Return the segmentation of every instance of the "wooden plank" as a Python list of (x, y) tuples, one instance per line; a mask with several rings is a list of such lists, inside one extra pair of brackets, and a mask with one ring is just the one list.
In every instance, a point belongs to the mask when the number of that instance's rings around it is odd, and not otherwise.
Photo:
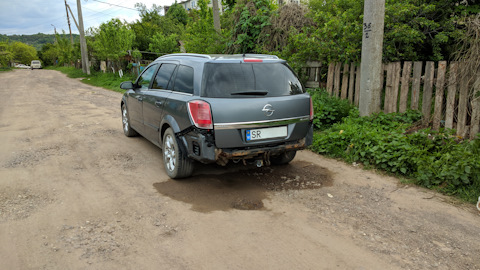
[(402, 113), (406, 111), (407, 107), (410, 82), (411, 73), (412, 69), (412, 62), (404, 62), (401, 80), (400, 100), (399, 107), (399, 112)]
[(447, 62), (445, 61), (440, 61), (439, 63), (438, 61), (437, 77), (435, 87), (436, 85), (435, 98), (434, 114), (433, 121), (433, 129), (435, 130), (439, 130), (442, 118), (443, 108), (444, 93), (446, 68)]
[(318, 68), (322, 66), (322, 63), (319, 61), (307, 61), (306, 63), (306, 67)]
[(463, 64), (461, 64), (459, 68), (460, 72), (459, 89), (458, 113), (457, 124), (457, 134), (458, 136), (465, 137), (466, 133), (466, 125), (468, 110), (468, 88), (468, 78), (466, 78), (465, 73), (463, 66)]
[(334, 85), (333, 96), (338, 97), (339, 95), (340, 87), (341, 63), (336, 63), (335, 67), (334, 80)]
[(419, 106), (420, 88), (421, 79), (422, 73), (422, 69), (423, 63), (419, 61), (415, 61), (417, 62), (414, 62), (413, 77), (412, 89), (411, 104), (411, 109), (414, 110), (418, 110)]
[(305, 87), (308, 88), (318, 88), (319, 86), (319, 82), (313, 81), (308, 81), (305, 83)]
[(433, 61), (427, 61), (426, 63), (423, 92), (422, 107), (423, 121), (424, 125), (430, 122), (431, 110), (432, 95), (433, 91), (434, 73), (435, 70)]
[(349, 64), (344, 64), (342, 81), (341, 92), (341, 99), (347, 99), (348, 84), (349, 74)]
[(387, 70), (388, 64), (382, 64), (381, 72), (380, 77), (380, 86), (383, 90), (384, 87), (385, 73)]
[(334, 72), (335, 67), (335, 63), (330, 63), (328, 68), (327, 81), (327, 92), (331, 95), (333, 91)]
[(350, 75), (349, 81), (348, 98), (348, 99), (352, 105), (353, 103), (354, 96), (354, 92), (355, 84), (354, 86), (355, 78), (355, 64), (351, 62), (350, 71), (349, 77)]
[(457, 73), (458, 65), (456, 62), (452, 62), (449, 69), (448, 88), (447, 97), (446, 101), (445, 126), (446, 128), (453, 129), (453, 121), (454, 117), (455, 101), (457, 90)]
[(394, 64), (392, 82), (392, 92), (390, 108), (391, 112), (397, 112), (397, 105), (399, 89), (400, 81), (401, 63), (399, 62), (395, 62)]
[(394, 63), (389, 63), (387, 67), (387, 74), (385, 86), (384, 108), (384, 113), (390, 113), (392, 112), (391, 108), (392, 98), (393, 79), (394, 75), (394, 70), (395, 68)]
[(480, 73), (478, 73), (476, 77), (478, 77), (477, 78), (474, 85), (474, 94), (471, 101), (472, 109), (471, 125), (470, 134), (470, 139), (475, 139), (480, 131)]
[(357, 68), (356, 74), (355, 87), (355, 95), (354, 100), (355, 106), (359, 106), (360, 91), (360, 87), (361, 73), (360, 64)]

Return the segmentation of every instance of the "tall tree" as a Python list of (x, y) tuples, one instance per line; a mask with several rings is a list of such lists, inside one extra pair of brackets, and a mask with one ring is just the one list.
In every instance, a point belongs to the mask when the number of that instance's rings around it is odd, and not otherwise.
[(11, 50), (13, 53), (13, 60), (24, 64), (29, 64), (33, 60), (38, 60), (37, 51), (34, 47), (21, 42), (13, 42), (11, 45)]
[(135, 38), (135, 34), (130, 28), (128, 24), (122, 22), (118, 19), (112, 19), (106, 23), (102, 23), (97, 29), (93, 29), (94, 40), (93, 44), (96, 56), (100, 59), (104, 60), (108, 60), (119, 61), (120, 58), (126, 55), (128, 50), (132, 50), (133, 42)]

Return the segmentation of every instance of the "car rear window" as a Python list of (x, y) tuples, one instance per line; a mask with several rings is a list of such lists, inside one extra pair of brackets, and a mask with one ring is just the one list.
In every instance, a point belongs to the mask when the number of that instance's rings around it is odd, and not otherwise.
[(304, 93), (303, 86), (293, 72), (286, 64), (280, 63), (205, 63), (203, 86), (203, 96), (221, 98), (250, 97), (295, 95)]

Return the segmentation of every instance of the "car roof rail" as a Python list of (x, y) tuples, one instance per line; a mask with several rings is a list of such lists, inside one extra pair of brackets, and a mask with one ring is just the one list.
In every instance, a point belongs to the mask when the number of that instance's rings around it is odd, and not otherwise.
[(175, 54), (170, 54), (162, 56), (161, 56), (157, 59), (160, 59), (172, 57), (185, 56), (192, 57), (196, 57), (209, 59), (213, 58), (211, 56), (204, 54), (186, 53), (173, 53)]
[(279, 59), (279, 57), (275, 55), (261, 54), (243, 54), (241, 55), (245, 58), (249, 58), (251, 57), (255, 58), (270, 59)]

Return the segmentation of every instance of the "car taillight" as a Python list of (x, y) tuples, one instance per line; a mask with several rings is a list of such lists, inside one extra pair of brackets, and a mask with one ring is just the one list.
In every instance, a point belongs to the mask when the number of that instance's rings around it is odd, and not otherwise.
[(213, 129), (213, 123), (211, 113), (210, 106), (207, 102), (200, 100), (196, 100), (188, 102), (188, 108), (190, 116), (194, 123), (196, 127), (206, 129)]
[(310, 98), (310, 121), (312, 121), (314, 116), (313, 103), (311, 96)]

